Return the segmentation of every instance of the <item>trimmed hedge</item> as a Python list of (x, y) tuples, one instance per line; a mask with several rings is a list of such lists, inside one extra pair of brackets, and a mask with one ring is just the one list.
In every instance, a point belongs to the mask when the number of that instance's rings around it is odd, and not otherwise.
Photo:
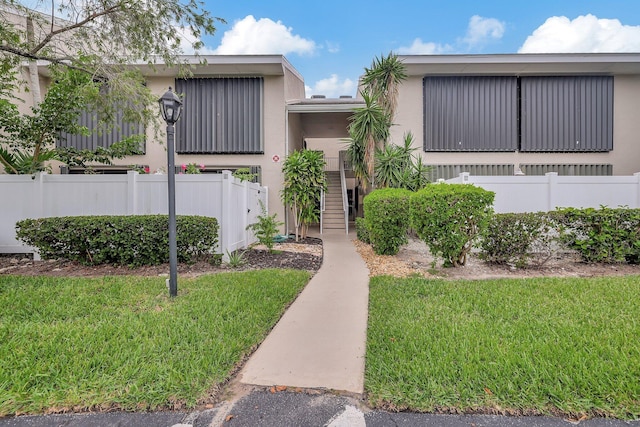
[(640, 262), (640, 209), (618, 208), (609, 208), (604, 206), (599, 209), (589, 208), (582, 209), (570, 208), (558, 209), (554, 214), (554, 218), (557, 222), (560, 242), (570, 249), (576, 250), (580, 255), (583, 261), (589, 263), (627, 263), (636, 264)]
[(467, 184), (432, 184), (413, 194), (410, 204), (411, 227), (415, 230), (417, 234), (429, 247), (430, 251), (434, 256), (444, 258), (444, 265), (451, 266), (465, 265), (467, 254), (471, 251), (474, 242), (478, 236), (486, 227), (493, 212), (492, 207), (495, 193)]
[[(17, 238), (26, 244), (38, 248), (43, 259), (54, 259), (59, 258), (73, 260), (89, 265), (112, 264), (136, 266), (160, 264), (169, 261), (168, 215), (140, 215), (138, 216), (96, 216), (56, 217), (36, 219), (25, 219), (16, 224)], [(176, 220), (178, 261), (183, 262), (194, 262), (196, 257), (208, 254), (212, 254), (218, 243), (218, 223), (215, 218), (196, 216), (178, 216)]]
[(412, 192), (405, 189), (386, 188), (375, 190), (365, 197), (363, 202), (365, 225), (369, 235), (369, 239), (375, 254), (394, 255), (398, 253), (400, 247), (408, 241), (407, 235), (409, 227), (409, 200)]
[(363, 217), (356, 217), (355, 220), (356, 235), (357, 239), (364, 243), (370, 244), (369, 230), (368, 230), (365, 218)]
[(553, 254), (552, 246), (556, 235), (553, 222), (548, 214), (544, 212), (536, 213), (506, 213), (493, 215), (482, 235), (480, 247), (480, 258), (496, 264), (512, 264), (519, 268), (525, 267), (531, 263), (538, 265), (544, 264)]

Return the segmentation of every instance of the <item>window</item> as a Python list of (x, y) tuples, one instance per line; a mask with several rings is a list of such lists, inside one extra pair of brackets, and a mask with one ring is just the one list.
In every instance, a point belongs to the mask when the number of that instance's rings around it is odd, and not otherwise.
[(522, 120), (521, 151), (540, 152), (608, 151), (613, 150), (613, 78), (608, 76), (565, 76), (561, 77), (521, 77), (521, 114)]
[(176, 91), (182, 95), (184, 103), (182, 117), (176, 125), (176, 152), (181, 153), (195, 153), (260, 154), (264, 152), (262, 141), (263, 78), (257, 77), (247, 78), (203, 78), (183, 79), (176, 81)]
[(470, 151), (577, 152), (603, 152), (613, 150), (613, 76), (540, 76), (514, 77), (455, 76), (451, 77), (425, 77), (423, 81), (424, 97), (424, 151)]
[[(57, 147), (67, 147), (81, 150), (86, 149), (93, 151), (100, 147), (106, 148), (117, 142), (134, 135), (144, 135), (145, 131), (143, 126), (139, 124), (135, 124), (123, 121), (121, 112), (116, 119), (116, 124), (112, 128), (102, 132), (97, 130), (98, 124), (98, 118), (95, 112), (89, 112), (85, 111), (80, 115), (79, 120), (80, 125), (85, 126), (92, 132), (89, 136), (65, 134), (61, 134), (57, 142)], [(144, 143), (141, 148), (141, 154), (144, 154)]]
[(424, 151), (515, 151), (517, 147), (517, 77), (483, 77), (465, 76), (463, 77), (425, 77), (423, 82), (424, 98)]

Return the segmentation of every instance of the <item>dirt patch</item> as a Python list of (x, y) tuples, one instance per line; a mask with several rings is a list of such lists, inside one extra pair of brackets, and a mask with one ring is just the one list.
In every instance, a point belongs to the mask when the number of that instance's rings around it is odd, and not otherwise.
[(525, 268), (516, 268), (515, 266), (491, 264), (479, 259), (477, 254), (471, 254), (468, 258), (465, 266), (454, 268), (446, 268), (442, 266), (442, 260), (435, 260), (425, 243), (415, 238), (410, 238), (408, 244), (402, 247), (396, 256), (375, 255), (370, 245), (354, 240), (354, 245), (369, 268), (370, 276), (385, 275), (404, 277), (415, 275), (426, 277), (438, 277), (452, 279), (484, 279), (505, 278), (548, 277), (592, 277), (607, 276), (640, 275), (640, 265), (614, 264), (588, 264), (581, 262), (576, 253), (564, 253), (558, 254), (542, 265)]
[[(200, 260), (192, 264), (178, 264), (178, 274), (183, 277), (194, 277), (204, 274), (272, 268), (281, 268), (305, 270), (315, 273), (322, 265), (323, 249), (322, 240), (315, 238), (307, 238), (296, 242), (292, 240), (274, 246), (274, 251), (271, 252), (259, 246), (243, 251), (243, 262), (242, 266), (232, 267), (228, 264), (212, 265), (212, 258)], [(48, 260), (34, 261), (30, 255), (18, 254), (0, 255), (0, 274), (27, 275), (34, 276), (38, 275), (84, 277), (97, 277), (123, 275), (148, 276), (168, 276), (169, 264), (164, 264), (131, 268), (127, 266), (107, 265), (87, 266), (77, 262), (65, 260)]]

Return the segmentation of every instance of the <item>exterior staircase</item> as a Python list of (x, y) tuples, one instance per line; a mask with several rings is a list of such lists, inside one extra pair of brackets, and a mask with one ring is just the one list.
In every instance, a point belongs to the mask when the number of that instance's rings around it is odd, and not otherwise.
[(327, 190), (325, 194), (325, 210), (323, 213), (323, 229), (345, 229), (345, 213), (343, 207), (343, 199), (339, 171), (326, 171), (327, 183)]

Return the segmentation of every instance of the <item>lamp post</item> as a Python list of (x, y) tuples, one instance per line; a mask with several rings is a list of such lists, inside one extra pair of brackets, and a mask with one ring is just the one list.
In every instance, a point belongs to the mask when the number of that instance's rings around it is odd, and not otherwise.
[(168, 165), (167, 169), (168, 181), (168, 205), (169, 227), (169, 260), (170, 264), (169, 285), (169, 294), (171, 298), (177, 296), (177, 254), (176, 231), (175, 194), (174, 134), (174, 124), (179, 120), (182, 110), (182, 103), (178, 96), (170, 89), (158, 100), (162, 116), (166, 123)]

